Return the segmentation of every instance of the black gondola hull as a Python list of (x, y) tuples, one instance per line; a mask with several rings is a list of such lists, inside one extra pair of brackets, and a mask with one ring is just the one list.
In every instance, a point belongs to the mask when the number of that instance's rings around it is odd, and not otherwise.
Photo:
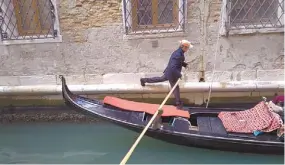
[[(147, 129), (146, 135), (153, 138), (167, 142), (179, 145), (219, 150), (226, 151), (243, 152), (252, 153), (269, 154), (273, 154), (284, 155), (284, 143), (276, 141), (265, 141), (256, 140), (253, 136), (250, 140), (250, 138), (243, 138), (238, 135), (235, 137), (231, 137), (215, 136), (211, 134), (201, 132), (190, 134), (192, 133), (185, 133), (177, 131), (154, 129)], [(68, 106), (75, 107), (77, 112), (89, 115), (100, 118), (127, 129), (140, 133), (144, 128), (146, 124), (141, 124), (138, 120), (133, 120), (136, 122), (129, 122), (126, 116), (130, 116), (134, 114), (136, 118), (137, 117), (135, 112), (126, 111), (124, 112), (120, 112), (121, 116), (112, 113), (117, 113), (117, 110), (112, 111), (108, 112), (103, 110), (108, 110), (108, 108), (104, 107), (99, 101), (86, 98), (72, 94), (67, 87), (63, 77), (63, 83), (62, 85), (63, 89), (62, 93), (65, 101)], [(89, 110), (85, 107), (76, 102), (77, 97), (78, 98), (82, 99), (88, 103), (90, 103), (90, 107), (94, 106), (98, 107), (93, 111)]]

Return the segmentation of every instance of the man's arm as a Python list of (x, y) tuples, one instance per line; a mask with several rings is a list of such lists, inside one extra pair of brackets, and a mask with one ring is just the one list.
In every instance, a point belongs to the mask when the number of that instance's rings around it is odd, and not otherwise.
[(183, 63), (182, 59), (183, 60), (180, 56), (174, 56), (174, 59), (173, 57), (171, 61), (172, 67), (170, 68), (173, 68), (173, 71), (176, 77), (181, 78), (182, 76), (182, 75), (179, 70), (176, 69), (181, 65), (181, 61)]

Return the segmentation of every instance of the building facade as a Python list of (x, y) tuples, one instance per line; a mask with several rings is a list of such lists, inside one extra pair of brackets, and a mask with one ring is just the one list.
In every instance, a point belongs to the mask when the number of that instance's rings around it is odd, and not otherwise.
[(61, 84), (57, 75), (65, 75), (69, 84), (139, 84), (139, 77), (161, 75), (168, 62), (169, 57), (174, 50), (178, 48), (179, 40), (184, 39), (190, 40), (195, 47), (186, 54), (186, 61), (190, 62), (188, 69), (183, 71), (183, 82), (197, 82), (201, 80), (219, 82), (266, 81), (284, 81), (284, 0), (170, 0), (25, 0), (21, 1), (13, 0), (0, 0), (0, 23), (1, 32), (0, 51), (0, 86), (11, 87), (19, 86), (52, 85)]

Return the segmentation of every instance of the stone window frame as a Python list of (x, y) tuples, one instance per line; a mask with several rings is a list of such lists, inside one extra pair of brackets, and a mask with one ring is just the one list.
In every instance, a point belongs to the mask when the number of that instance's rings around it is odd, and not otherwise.
[[(180, 11), (178, 20), (182, 20), (179, 26), (178, 30), (151, 30), (137, 31), (134, 33), (127, 34), (125, 30), (124, 31), (124, 39), (130, 39), (153, 38), (175, 37), (186, 37), (187, 18), (188, 6), (187, 4), (188, 0), (179, 0), (179, 6), (181, 6), (184, 2), (184, 17)], [(124, 10), (132, 11), (132, 8), (130, 3), (127, 3), (125, 7), (123, 0), (121, 2), (121, 9), (122, 14), (123, 28), (127, 27), (126, 26), (126, 23), (127, 21), (130, 26), (128, 27), (132, 27), (132, 19), (131, 15), (126, 21), (126, 16)], [(184, 29), (182, 28), (181, 24), (184, 24)], [(181, 18), (185, 17), (184, 18), (184, 19)], [(150, 33), (153, 32), (155, 33)]]
[[(62, 36), (60, 31), (59, 20), (59, 16), (58, 11), (59, 1), (57, 0), (51, 0), (51, 1), (54, 6), (54, 14), (55, 16), (54, 29), (57, 29), (57, 36), (54, 38), (43, 38), (39, 39), (33, 38), (32, 39), (30, 38), (18, 40), (3, 40), (5, 41), (0, 40), (0, 45), (9, 45), (26, 44), (30, 44), (47, 43), (61, 43), (62, 41)], [(7, 8), (1, 9), (5, 12), (7, 9)]]
[[(257, 33), (278, 33), (283, 32), (284, 34), (284, 28), (285, 27), (275, 28), (265, 28), (267, 27), (257, 26), (261, 28), (257, 28), (247, 29), (243, 26), (239, 26), (242, 28), (238, 29), (235, 29), (227, 30), (227, 21), (229, 16), (228, 16), (227, 12), (227, 8), (226, 6), (228, 2), (228, 0), (222, 0), (222, 17), (223, 21), (221, 23), (221, 28), (219, 32), (221, 36), (236, 35), (250, 34)], [(280, 20), (284, 27), (284, 25), (284, 14), (283, 14), (281, 19)], [(277, 11), (278, 13), (279, 16), (280, 14), (280, 6)], [(282, 0), (279, 0), (279, 2), (282, 2)]]

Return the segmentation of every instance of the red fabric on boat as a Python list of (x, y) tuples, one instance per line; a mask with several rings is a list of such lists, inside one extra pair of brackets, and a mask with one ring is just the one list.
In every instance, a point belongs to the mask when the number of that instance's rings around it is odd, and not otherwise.
[(262, 101), (254, 107), (250, 109), (242, 111), (236, 112), (220, 112), (218, 116), (221, 119), (224, 126), (228, 132), (250, 133), (257, 130), (259, 131), (266, 132), (270, 132), (277, 129), (281, 127), (282, 121), (279, 115), (270, 111), (266, 104)]
[[(159, 105), (157, 104), (153, 104), (136, 102), (122, 99), (114, 97), (108, 96), (106, 96), (103, 101), (105, 103), (103, 104), (108, 104), (122, 109), (125, 110), (140, 112), (145, 112), (152, 115), (156, 112), (159, 107)], [(175, 116), (179, 117), (190, 118), (190, 115), (188, 111), (180, 110), (176, 109), (176, 107), (175, 106), (167, 105), (162, 106), (163, 112), (162, 116)]]
[(277, 104), (279, 102), (284, 102), (284, 95), (278, 95), (280, 96), (276, 96), (273, 100), (272, 99), (273, 103)]

